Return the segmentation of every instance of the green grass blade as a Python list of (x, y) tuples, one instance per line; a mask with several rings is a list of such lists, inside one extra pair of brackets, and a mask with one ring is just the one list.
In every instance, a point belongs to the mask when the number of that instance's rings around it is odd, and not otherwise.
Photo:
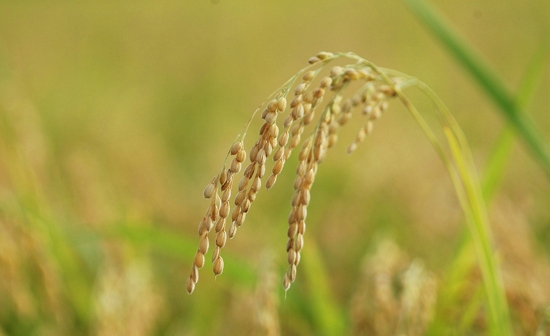
[(324, 335), (342, 335), (346, 334), (345, 329), (344, 315), (342, 311), (338, 309), (339, 306), (335, 303), (331, 295), (331, 291), (329, 281), (329, 277), (324, 265), (320, 251), (315, 241), (311, 240), (307, 243), (308, 247), (303, 250), (302, 264), (306, 277), (310, 307), (316, 327), (317, 334)]
[[(515, 131), (512, 126), (507, 125), (500, 135), (495, 146), (492, 156), (489, 158), (487, 166), (485, 170), (483, 182), (483, 191), (486, 202), (491, 199), (503, 175), (505, 166), (507, 164), (515, 138)], [(516, 100), (517, 105), (523, 108), (527, 106), (540, 82), (549, 57), (550, 49), (548, 43), (543, 43), (534, 56), (528, 67), (520, 85), (517, 95)]]
[(485, 60), (443, 19), (443, 15), (425, 1), (421, 0), (402, 0), (420, 20), (438, 39), (451, 53), (458, 61), (474, 78), (496, 104), (504, 116), (522, 137), (546, 173), (550, 176), (550, 150), (542, 137), (536, 130), (530, 118), (525, 114), (521, 110), (509, 89), (504, 85), (504, 81), (493, 71)]
[(511, 335), (511, 328), (508, 309), (502, 281), (502, 276), (493, 251), (489, 225), (479, 183), (472, 172), (467, 153), (463, 153), (464, 148), (459, 144), (459, 140), (449, 128), (445, 128), (445, 132), (462, 181), (467, 197), (468, 205), (465, 212), (474, 240), (474, 244), (479, 257), (480, 267), (484, 280), (484, 284), (488, 302), (490, 331), (492, 335)]
[[(182, 236), (181, 234), (147, 224), (123, 223), (116, 223), (108, 226), (110, 229), (100, 234), (106, 238), (111, 238), (122, 239), (126, 241), (136, 248), (150, 248), (157, 252), (167, 256), (177, 258), (187, 263), (191, 262), (190, 256), (194, 256), (196, 249), (196, 240)], [(223, 274), (219, 277), (228, 277), (232, 282), (245, 287), (253, 287), (256, 283), (256, 273), (251, 266), (231, 255), (226, 253), (224, 256), (225, 264), (232, 267), (225, 267)]]

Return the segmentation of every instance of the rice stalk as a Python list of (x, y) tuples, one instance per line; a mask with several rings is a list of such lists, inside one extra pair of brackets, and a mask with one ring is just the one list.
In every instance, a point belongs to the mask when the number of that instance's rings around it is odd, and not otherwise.
[[(271, 95), (266, 102), (260, 105), (230, 148), (226, 160), (231, 157), (231, 164), (225, 163), (204, 190), (204, 197), (210, 200), (210, 204), (199, 226), (199, 244), (187, 284), (188, 293), (192, 293), (198, 281), (198, 271), (203, 265), (209, 246), (208, 234), (215, 226), (216, 242), (212, 257), (214, 275), (222, 274), (224, 264), (221, 255), (227, 237), (233, 238), (242, 224), (263, 182), (268, 190), (272, 187), (294, 149), (300, 148), (294, 184), (295, 192), (291, 200), (292, 209), (289, 215), (286, 247), (288, 267), (283, 279), (283, 286), (286, 292), (295, 280), (305, 240), (307, 209), (311, 199), (311, 190), (316, 174), (328, 151), (338, 139), (338, 132), (354, 114), (363, 118), (363, 125), (359, 130), (354, 141), (348, 147), (348, 153), (352, 153), (373, 129), (374, 124), (388, 108), (391, 98), (398, 98), (412, 114), (436, 150), (448, 171), (460, 204), (465, 214), (470, 232), (473, 239), (487, 297), (489, 324), (491, 333), (502, 335), (510, 334), (508, 311), (499, 268), (495, 258), (491, 234), (486, 210), (472, 157), (465, 137), (453, 116), (435, 93), (427, 86), (417, 79), (390, 69), (381, 68), (352, 53), (333, 53), (322, 52), (309, 59), (310, 65), (302, 69)], [(410, 87), (417, 87), (435, 104), (448, 145), (447, 150), (402, 90)], [(244, 140), (252, 119), (260, 111), (264, 122), (259, 131), (259, 137), (249, 151), (245, 151)], [(234, 178), (239, 173), (246, 155), (250, 161), (239, 182), (229, 229), (224, 224), (230, 213), (230, 198)], [(319, 75), (329, 63), (338, 59), (346, 59), (356, 62), (341, 66), (333, 66), (326, 77)], [(272, 174), (266, 178), (266, 163), (272, 155), (274, 162)], [(303, 132), (313, 120), (317, 120), (308, 136), (302, 139)], [(283, 119), (281, 129), (277, 124), (278, 119)]]

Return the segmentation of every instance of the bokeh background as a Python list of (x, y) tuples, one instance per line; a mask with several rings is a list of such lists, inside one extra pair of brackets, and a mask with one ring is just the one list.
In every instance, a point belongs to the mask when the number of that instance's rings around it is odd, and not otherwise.
[[(360, 308), (376, 300), (361, 291), (384, 258), (395, 254), (403, 265), (417, 265), (435, 284), (426, 287), (434, 296), (443, 297), (467, 232), (449, 179), (433, 148), (405, 109), (394, 102), (365, 143), (351, 156), (344, 153), (356, 130), (349, 128), (321, 166), (312, 193), (304, 255), (297, 279), (285, 299), (281, 283), (285, 268), (286, 219), (290, 208), (294, 170), (290, 162), (273, 190), (261, 192), (242, 229), (225, 249), (225, 273), (215, 279), (207, 263), (193, 296), (186, 293), (185, 284), (198, 240), (196, 228), (208, 204), (202, 197), (203, 188), (220, 169), (227, 150), (256, 107), (319, 51), (352, 51), (377, 64), (416, 76), (433, 88), (452, 110), (467, 135), (481, 172), (505, 123), (490, 99), (399, 1), (144, 1), (25, 1), (0, 1), (0, 335), (225, 335), (362, 333), (375, 318), (372, 310)], [(517, 334), (533, 332), (540, 321), (540, 312), (550, 301), (550, 181), (519, 140), (494, 200), (489, 207), (508, 287), (522, 289), (509, 292)], [(512, 1), (432, 1), (443, 14), (488, 61), (514, 93), (531, 59), (550, 31), (550, 3), (546, 0)], [(482, 333), (484, 322), (480, 295), (466, 295), (447, 305), (440, 299), (419, 334), (455, 325)], [(542, 75), (527, 108), (544, 138), (550, 144), (550, 65)], [(432, 108), (422, 96), (411, 94), (421, 110)], [(479, 275), (460, 278), (479, 291)], [(393, 298), (399, 306), (398, 287)], [(449, 313), (454, 305), (462, 311)], [(467, 319), (463, 311), (473, 311)]]

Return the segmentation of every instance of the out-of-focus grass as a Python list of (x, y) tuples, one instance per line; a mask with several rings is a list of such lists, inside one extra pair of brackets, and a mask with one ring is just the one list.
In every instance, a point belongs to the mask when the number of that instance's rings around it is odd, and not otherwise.
[[(467, 81), (465, 75), (414, 24), (408, 12), (398, 2), (277, 2), (261, 4), (221, 1), (217, 3), (165, 1), (70, 3), (64, 1), (0, 3), (0, 278), (0, 325), (4, 334), (180, 334), (261, 333), (256, 287), (263, 249), (272, 250), (276, 258), (274, 273), (282, 279), (286, 222), (293, 173), (283, 173), (276, 188), (261, 194), (238, 236), (227, 245), (225, 273), (215, 280), (211, 272), (204, 272), (193, 296), (185, 294), (185, 280), (196, 243), (196, 227), (206, 205), (201, 198), (202, 189), (218, 169), (229, 144), (255, 107), (318, 50), (353, 51), (383, 66), (399, 69), (423, 79), (443, 97), (466, 130), (477, 163), (488, 157), (500, 125), (483, 93)], [(362, 256), (373, 250), (377, 235), (391, 236), (412, 257), (424, 259), (426, 266), (444, 280), (460, 237), (460, 219), (447, 176), (416, 126), (399, 107), (392, 107), (370, 139), (351, 157), (345, 156), (346, 133), (324, 162), (313, 192), (306, 248), (318, 246), (316, 260), (326, 275), (317, 282), (305, 271), (284, 299), (282, 289), (276, 289), (282, 334), (318, 334), (323, 330), (351, 330), (348, 307), (358, 283)], [(534, 23), (537, 13), (549, 13), (545, 1), (531, 1), (518, 7), (512, 2), (470, 2), (437, 3), (467, 35), (495, 61), (495, 67), (512, 81), (520, 76), (539, 43)], [(517, 211), (532, 224), (528, 232), (548, 232), (548, 182), (521, 150), (511, 153), (492, 211), (499, 210), (499, 198), (509, 199)], [(445, 326), (461, 324), (464, 333), (484, 333), (483, 296), (461, 291), (435, 314)], [(531, 241), (518, 240), (516, 245), (533, 250), (533, 260), (523, 257), (522, 273), (530, 274), (529, 287), (549, 279), (538, 261), (547, 259), (548, 235), (540, 234)], [(543, 290), (528, 295), (509, 293), (514, 320), (515, 331), (521, 332), (522, 314), (548, 301), (549, 295)], [(542, 114), (550, 102), (541, 88), (548, 87), (549, 73), (541, 71), (541, 84), (535, 92), (530, 111), (544, 137), (550, 126)], [(466, 282), (479, 286), (477, 274), (455, 267), (459, 274), (444, 284), (458, 288)], [(483, 35), (497, 24), (500, 34)], [(506, 267), (505, 280), (518, 275)], [(323, 314), (335, 314), (334, 322), (323, 318)], [(512, 265), (504, 252), (502, 265)], [(525, 24), (510, 25), (516, 19)]]

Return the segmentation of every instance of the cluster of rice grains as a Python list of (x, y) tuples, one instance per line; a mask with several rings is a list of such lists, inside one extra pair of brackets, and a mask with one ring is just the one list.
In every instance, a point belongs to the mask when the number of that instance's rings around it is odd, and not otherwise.
[[(238, 184), (238, 190), (232, 202), (230, 200), (235, 177), (241, 170), (247, 156), (244, 146), (244, 137), (252, 119), (247, 124), (244, 131), (231, 146), (228, 156), (233, 159), (227, 168), (226, 164), (205, 188), (203, 196), (211, 201), (198, 229), (200, 240), (190, 275), (187, 281), (187, 292), (192, 293), (199, 278), (198, 271), (205, 263), (205, 256), (209, 247), (209, 234), (213, 227), (216, 233), (214, 250), (212, 254), (213, 270), (216, 276), (223, 272), (224, 262), (220, 252), (228, 238), (233, 238), (244, 221), (264, 180), (266, 189), (270, 189), (274, 185), (286, 162), (294, 149), (299, 148), (298, 163), (294, 185), (295, 192), (291, 200), (292, 209), (288, 218), (288, 240), (286, 245), (288, 268), (283, 280), (284, 290), (288, 290), (296, 278), (296, 270), (304, 244), (304, 236), (306, 229), (307, 208), (310, 202), (310, 191), (319, 165), (323, 160), (328, 149), (336, 143), (339, 129), (349, 120), (355, 111), (363, 116), (363, 123), (354, 140), (347, 148), (348, 153), (353, 152), (357, 146), (373, 129), (373, 124), (388, 107), (388, 98), (396, 96), (395, 85), (399, 78), (391, 78), (369, 62), (353, 54), (321, 52), (308, 60), (310, 65), (300, 71), (272, 95), (272, 99), (257, 109), (253, 116), (260, 111), (264, 122), (259, 131), (259, 137), (248, 153), (249, 162)], [(356, 62), (343, 66), (332, 66), (325, 77), (320, 75), (330, 62), (337, 59), (351, 59)], [(270, 175), (265, 178), (267, 160), (272, 156), (274, 162)], [(301, 137), (305, 128), (315, 120), (308, 138)], [(226, 222), (231, 213), (229, 229)], [(235, 208), (231, 211), (231, 202)]]

